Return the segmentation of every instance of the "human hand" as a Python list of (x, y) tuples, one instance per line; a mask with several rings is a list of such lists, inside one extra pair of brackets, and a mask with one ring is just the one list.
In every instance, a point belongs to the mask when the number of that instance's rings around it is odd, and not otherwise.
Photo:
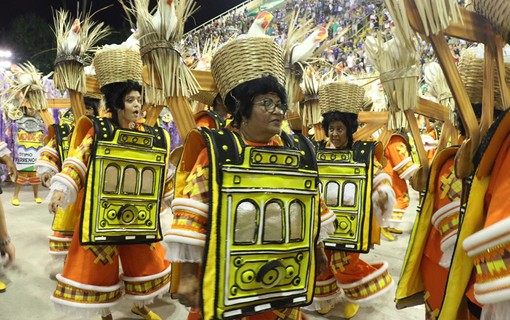
[(8, 255), (8, 260), (4, 266), (6, 267), (12, 264), (15, 260), (15, 248), (11, 241), (7, 245), (3, 246), (0, 247), (0, 251), (3, 255), (4, 253)]
[(50, 187), (50, 181), (52, 177), (52, 175), (48, 172), (46, 172), (42, 174), (40, 178), (41, 178), (42, 185), (48, 188)]
[(5, 155), (2, 159), (2, 161), (6, 166), (8, 174), (11, 179), (11, 181), (16, 182), (17, 178), (17, 169), (14, 162), (13, 161), (10, 157), (6, 156)]
[(56, 213), (59, 208), (63, 206), (65, 198), (64, 193), (64, 192), (57, 190), (55, 190), (50, 200), (48, 208), (51, 213)]

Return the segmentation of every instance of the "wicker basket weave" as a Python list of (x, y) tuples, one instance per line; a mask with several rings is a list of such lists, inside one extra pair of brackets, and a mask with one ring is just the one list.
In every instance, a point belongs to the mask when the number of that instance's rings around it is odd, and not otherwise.
[(319, 106), (322, 114), (335, 111), (356, 114), (360, 112), (365, 102), (365, 90), (360, 86), (354, 84), (346, 83), (335, 82), (323, 85), (319, 89)]
[[(461, 56), (458, 65), (459, 73), (464, 84), (470, 100), (471, 104), (478, 104), (482, 103), (483, 89), (483, 76), (484, 60), (479, 57), (474, 50), (467, 49)], [(504, 110), (502, 102), (500, 86), (496, 70), (494, 70), (494, 107), (499, 110)], [(510, 63), (505, 63), (505, 72), (508, 86), (510, 86)]]
[(496, 28), (501, 35), (510, 43), (510, 0), (472, 0), (472, 4), (475, 11), (480, 14), (487, 18)]
[(282, 50), (271, 38), (265, 37), (255, 37), (231, 41), (218, 50), (218, 51), (213, 57), (211, 63), (211, 71), (216, 83), (221, 96), (224, 100), (227, 94), (240, 84), (269, 75), (276, 77), (280, 84), (285, 85), (285, 76), (283, 54)]
[(208, 106), (212, 106), (215, 98), (218, 93), (213, 91), (207, 91), (199, 90), (199, 92), (191, 97), (192, 99), (202, 103)]
[(112, 49), (106, 49), (98, 51), (96, 54), (93, 62), (98, 82), (101, 88), (108, 84), (119, 82), (124, 82), (128, 80), (132, 80), (141, 83), (142, 81), (142, 63), (140, 53), (134, 50), (123, 48), (116, 48)]

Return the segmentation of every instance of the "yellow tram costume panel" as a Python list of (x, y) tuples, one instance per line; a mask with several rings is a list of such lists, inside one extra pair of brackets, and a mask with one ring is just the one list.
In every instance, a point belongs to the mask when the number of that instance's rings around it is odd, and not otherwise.
[(458, 232), (461, 203), (462, 181), (455, 176), (454, 167), (454, 159), (459, 147), (452, 147), (443, 150), (437, 154), (431, 166), (427, 191), (419, 207), (418, 217), (415, 221), (396, 294), (397, 308), (403, 308), (418, 304), (425, 303), (425, 319), (437, 319), (440, 312), (443, 301), (449, 269)]
[[(70, 139), (74, 125), (66, 123), (52, 125), (48, 127), (48, 133), (45, 139), (46, 145), (41, 149), (39, 158), (35, 164), (37, 175), (40, 176), (46, 172), (53, 176), (61, 171), (62, 163), (67, 157), (69, 151)], [(68, 253), (73, 232), (77, 221), (70, 219), (64, 219), (65, 215), (65, 210), (58, 210), (54, 217), (52, 225), (53, 235), (49, 236), (49, 251), (52, 257), (63, 257)], [(66, 210), (70, 212), (74, 212), (74, 204), (68, 206)], [(79, 198), (75, 203), (80, 203)], [(64, 221), (68, 223), (64, 226)]]
[(392, 178), (392, 186), (396, 196), (396, 201), (393, 209), (393, 213), (389, 223), (397, 227), (402, 220), (404, 214), (409, 205), (410, 201), (409, 197), (408, 188), (406, 181), (410, 179), (419, 167), (414, 163), (409, 151), (411, 150), (406, 138), (403, 135), (395, 133), (391, 137), (384, 151), (384, 156), (386, 160), (386, 164), (383, 170)]
[[(107, 308), (115, 304), (123, 294), (142, 303), (150, 302), (155, 297), (168, 292), (170, 279), (170, 263), (164, 259), (164, 249), (159, 241), (161, 237), (159, 214), (163, 189), (167, 181), (166, 168), (170, 144), (167, 132), (161, 128), (139, 125), (133, 130), (114, 128), (109, 119), (81, 117), (73, 134), (69, 155), (63, 163), (63, 170), (52, 178), (52, 186), (62, 184), (69, 194), (70, 204), (78, 200), (78, 194), (82, 193), (81, 203), (77, 203), (73, 212), (66, 212), (65, 219), (78, 220), (63, 273), (57, 276), (57, 287), (51, 299), (61, 308), (70, 307), (94, 310)], [(119, 257), (122, 261), (123, 274), (119, 276)], [(125, 283), (122, 291), (120, 281)], [(69, 222), (63, 221), (64, 226)]]
[(202, 271), (203, 277), (203, 318), (208, 319), (217, 318), (230, 319), (255, 314), (249, 319), (301, 319), (301, 312), (293, 307), (311, 303), (315, 278), (315, 245), (320, 222), (330, 223), (334, 216), (321, 203), (318, 193), (318, 182), (316, 162), (311, 143), (301, 136), (277, 135), (266, 145), (243, 141), (239, 134), (226, 129), (215, 131), (204, 128), (193, 131), (189, 134), (177, 172), (176, 185), (176, 198), (171, 205), (174, 213), (173, 227), (165, 237), (165, 241), (173, 242), (170, 250), (177, 250), (180, 245), (203, 248)]

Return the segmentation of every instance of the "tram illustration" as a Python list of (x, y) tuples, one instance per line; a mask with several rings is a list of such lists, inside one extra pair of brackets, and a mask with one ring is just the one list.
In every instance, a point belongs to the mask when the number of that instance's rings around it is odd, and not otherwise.
[[(159, 241), (162, 237), (159, 224), (160, 196), (164, 187), (167, 152), (167, 145), (166, 132), (160, 128), (154, 128), (155, 133), (116, 129), (108, 134), (96, 135), (95, 147), (96, 161), (89, 165), (87, 179), (96, 180), (95, 188), (85, 190), (84, 205), (90, 207), (84, 212), (89, 212), (92, 217), (90, 225), (85, 225), (86, 218), (82, 222), (82, 243), (141, 243)], [(104, 121), (101, 128), (96, 126), (96, 132), (103, 132), (102, 128), (110, 129)]]
[(356, 147), (361, 149), (363, 155), (362, 159), (355, 159), (355, 150), (322, 149), (317, 151), (317, 163), (319, 168), (320, 186), (325, 203), (336, 215), (337, 225), (334, 233), (325, 242), (325, 247), (337, 250), (360, 252), (368, 252), (370, 248), (371, 217), (371, 195), (373, 170), (372, 165), (373, 143), (361, 142)]
[[(212, 221), (210, 242), (205, 270), (212, 267), (215, 273), (216, 316), (226, 319), (237, 318), (244, 315), (267, 310), (306, 304), (311, 301), (314, 282), (314, 244), (319, 221), (318, 180), (316, 168), (304, 168), (303, 164), (304, 152), (274, 147), (245, 147), (240, 150), (240, 162), (226, 160), (222, 166), (215, 166), (211, 174), (220, 177), (222, 183), (218, 185), (218, 208), (223, 208)], [(204, 295), (204, 301), (208, 301), (209, 297)], [(214, 246), (216, 253), (211, 252)], [(313, 159), (314, 155), (308, 155)]]

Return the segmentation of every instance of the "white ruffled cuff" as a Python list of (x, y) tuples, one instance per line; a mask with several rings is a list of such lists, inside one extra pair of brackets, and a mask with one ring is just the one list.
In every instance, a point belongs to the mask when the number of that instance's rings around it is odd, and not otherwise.
[(184, 263), (182, 262), (195, 263), (202, 263), (203, 251), (204, 247), (193, 245), (175, 242), (169, 243), (165, 236), (166, 255), (166, 259), (171, 262), (179, 262)]
[(76, 200), (77, 194), (74, 188), (68, 184), (68, 182), (59, 177), (57, 173), (52, 179), (51, 182), (50, 191), (46, 199), (51, 200), (53, 195), (56, 190), (64, 192), (64, 202), (62, 205), (62, 209), (66, 208), (71, 204), (73, 204)]
[(39, 178), (40, 177), (45, 174), (48, 173), (52, 176), (53, 176), (58, 173), (54, 168), (47, 164), (35, 162), (36, 170), (36, 174)]
[(335, 230), (335, 226), (334, 222), (336, 218), (326, 223), (321, 223), (320, 231), (319, 232), (318, 243), (322, 242), (323, 241), (329, 237), (329, 235), (333, 234)]
[[(393, 207), (397, 198), (393, 189), (390, 185), (386, 184), (382, 184), (375, 189), (372, 194), (372, 205), (373, 213), (379, 225), (383, 227), (388, 225), (393, 212)], [(378, 204), (379, 200), (379, 192), (386, 193), (387, 197), (387, 201), (384, 207), (380, 207)]]

